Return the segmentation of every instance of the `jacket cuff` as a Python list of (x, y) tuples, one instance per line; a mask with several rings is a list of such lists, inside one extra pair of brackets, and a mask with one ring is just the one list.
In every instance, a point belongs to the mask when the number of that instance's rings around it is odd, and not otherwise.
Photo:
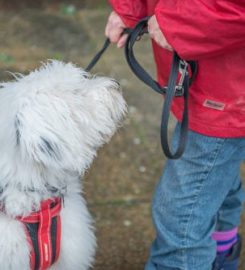
[(135, 27), (139, 21), (140, 20), (138, 20), (134, 18), (132, 18), (128, 16), (122, 15), (120, 14), (116, 11), (121, 18), (124, 23), (127, 27), (127, 28), (131, 28), (131, 29)]
[(146, 16), (146, 6), (142, 0), (133, 0), (135, 1), (127, 0), (109, 0), (109, 2), (113, 9), (121, 18), (125, 24), (128, 28), (134, 28), (139, 21)]
[(165, 37), (167, 41), (171, 46), (178, 54), (182, 59), (182, 57), (181, 53), (178, 49), (178, 47), (175, 41), (175, 36), (173, 32), (171, 32), (169, 24), (165, 24), (162, 15), (162, 11), (161, 6), (160, 8), (158, 4), (155, 9), (155, 15), (160, 28)]

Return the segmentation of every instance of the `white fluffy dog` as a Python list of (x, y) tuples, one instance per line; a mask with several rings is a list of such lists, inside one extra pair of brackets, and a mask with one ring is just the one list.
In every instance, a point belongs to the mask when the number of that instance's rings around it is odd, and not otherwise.
[[(84, 270), (90, 268), (94, 259), (96, 244), (93, 227), (93, 222), (87, 209), (85, 201), (81, 194), (81, 177), (88, 168), (96, 155), (96, 150), (103, 144), (108, 141), (117, 129), (126, 111), (126, 104), (119, 90), (119, 84), (114, 80), (103, 77), (94, 77), (72, 64), (66, 64), (56, 61), (52, 61), (26, 76), (18, 75), (14, 82), (1, 83), (0, 94), (0, 200), (1, 204), (0, 213), (0, 270), (28, 270), (32, 269), (69, 270)], [(39, 229), (38, 234), (34, 234), (34, 240), (39, 247), (39, 262), (33, 263), (37, 258), (33, 254), (33, 244), (29, 235), (35, 226), (40, 227), (42, 222), (52, 223), (52, 210), (56, 205), (55, 200), (62, 197), (64, 202), (60, 213), (61, 225), (61, 236), (60, 253), (55, 260), (47, 241), (58, 244), (57, 239), (51, 237), (51, 227)], [(39, 216), (40, 222), (33, 227), (25, 224), (25, 218), (32, 217), (33, 213)], [(44, 243), (40, 243), (39, 237), (44, 238)], [(48, 201), (48, 206), (41, 206)], [(52, 259), (53, 264), (48, 265)]]

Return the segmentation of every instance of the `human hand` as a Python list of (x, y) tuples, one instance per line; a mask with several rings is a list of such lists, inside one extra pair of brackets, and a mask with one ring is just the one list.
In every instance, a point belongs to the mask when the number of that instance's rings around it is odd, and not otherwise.
[(108, 19), (107, 24), (105, 29), (105, 33), (106, 37), (108, 37), (112, 43), (117, 43), (118, 48), (120, 48), (124, 47), (125, 44), (128, 36), (128, 34), (123, 34), (124, 30), (126, 27), (126, 26), (119, 15), (114, 11), (112, 11)]
[(173, 49), (169, 43), (167, 41), (163, 33), (160, 28), (155, 15), (151, 17), (148, 22), (148, 30), (151, 38), (160, 46), (165, 49), (170, 50), (168, 51), (173, 51)]

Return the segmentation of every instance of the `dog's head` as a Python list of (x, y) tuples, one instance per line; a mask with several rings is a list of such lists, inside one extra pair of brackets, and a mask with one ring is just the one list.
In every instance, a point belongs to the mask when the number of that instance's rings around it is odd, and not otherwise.
[(104, 77), (94, 77), (72, 64), (67, 64), (56, 61), (52, 61), (26, 76), (21, 75), (17, 77), (15, 82), (2, 83), (0, 91), (0, 152), (2, 156), (7, 155), (12, 157), (16, 162), (34, 164), (41, 167), (59, 169), (82, 172), (90, 165), (96, 153), (96, 149), (109, 140), (116, 130), (126, 111), (126, 104), (120, 92), (119, 84), (114, 80)]

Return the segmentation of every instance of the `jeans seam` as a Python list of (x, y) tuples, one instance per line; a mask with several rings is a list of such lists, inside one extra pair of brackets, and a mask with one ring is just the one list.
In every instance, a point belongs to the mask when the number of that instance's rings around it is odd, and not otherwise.
[[(200, 180), (201, 182), (195, 194), (195, 196), (193, 196), (192, 206), (191, 210), (187, 219), (188, 220), (186, 224), (186, 229), (184, 233), (184, 237), (183, 242), (182, 240), (184, 251), (187, 247), (187, 237), (188, 231), (192, 221), (191, 217), (194, 211), (196, 204), (193, 202), (195, 202), (203, 187), (205, 180), (207, 180), (217, 160), (218, 155), (220, 151), (226, 140), (227, 139), (223, 139), (217, 138), (216, 143), (216, 148), (213, 152), (212, 159), (213, 157), (213, 161), (209, 168), (208, 169), (209, 166), (206, 167), (207, 169), (206, 175), (203, 174), (203, 176)], [(187, 259), (186, 252), (182, 252), (183, 259), (182, 260), (184, 266), (186, 270), (188, 270), (187, 265)]]

